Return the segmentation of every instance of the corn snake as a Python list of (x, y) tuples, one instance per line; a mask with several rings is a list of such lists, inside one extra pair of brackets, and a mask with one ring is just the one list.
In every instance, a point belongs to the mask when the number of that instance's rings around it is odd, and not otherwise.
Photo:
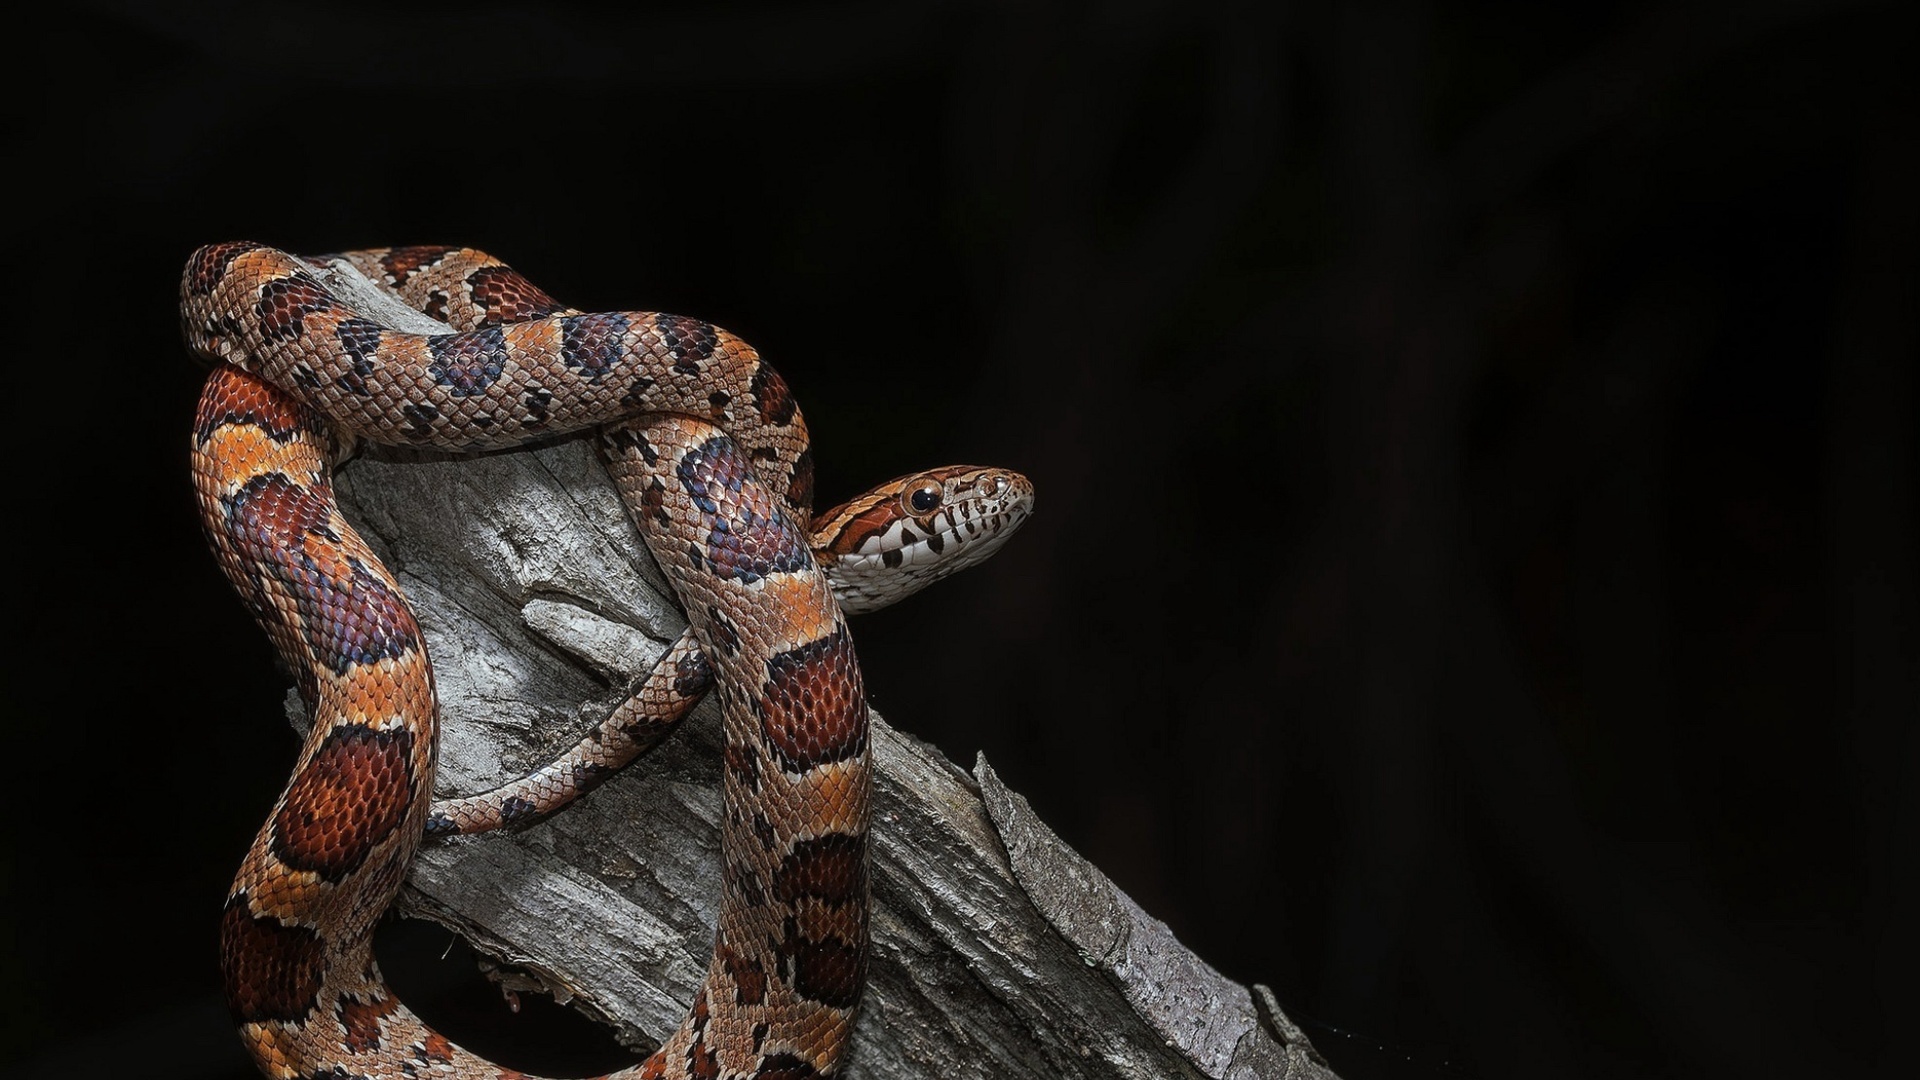
[(807, 429), (783, 381), (737, 338), (700, 321), (647, 313), (577, 313), (561, 307), (497, 261), (463, 249), (409, 248), (342, 256), (416, 306), (459, 329), (440, 336), (398, 333), (338, 299), (310, 261), (254, 244), (232, 244), (196, 251), (182, 279), (182, 325), (190, 347), (213, 362), (194, 432), (194, 470), (207, 532), (223, 567), (294, 671), (317, 722), (287, 788), (240, 869), (223, 918), (223, 960), (231, 1005), (253, 1057), (270, 1076), (514, 1075), (452, 1045), (408, 1012), (380, 980), (367, 940), (431, 819), (444, 831), (478, 831), (515, 818), (503, 806), (545, 814), (618, 763), (565, 761), (564, 796), (544, 802), (514, 796), (467, 815), (429, 810), (437, 707), (423, 642), (398, 586), (332, 504), (330, 467), (355, 439), (462, 450), (510, 446), (575, 430), (598, 429), (603, 453), (647, 542), (675, 582), (695, 627), (629, 702), (652, 726), (621, 724), (628, 758), (672, 726), (654, 701), (664, 692), (681, 704), (716, 686), (727, 722), (725, 901), (708, 980), (683, 1026), (631, 1076), (827, 1076), (839, 1061), (865, 966), (866, 743), (858, 664), (820, 562), (888, 561), (862, 549), (906, 517), (931, 537), (918, 496), (948, 508), (954, 485), (989, 483), (1006, 510), (948, 523), (1004, 538), (1025, 514), (1032, 489), (1013, 473), (936, 471), (843, 510), (849, 549), (815, 555)]

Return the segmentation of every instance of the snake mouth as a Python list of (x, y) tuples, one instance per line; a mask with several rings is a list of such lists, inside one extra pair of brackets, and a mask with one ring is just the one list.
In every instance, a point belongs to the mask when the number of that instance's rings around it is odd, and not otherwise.
[(916, 573), (942, 566), (944, 573), (974, 565), (996, 552), (1026, 520), (1033, 510), (1032, 485), (1016, 473), (994, 473), (983, 477), (951, 496), (940, 510), (914, 518), (911, 527), (903, 523), (857, 553), (877, 557), (893, 567)]
[[(823, 560), (823, 568), (844, 611), (858, 614), (889, 605), (990, 557), (1023, 525), (1033, 512), (1032, 487), (1019, 477), (1021, 487), (1005, 489), (1010, 494), (1003, 505), (986, 506), (975, 502), (968, 513), (941, 513), (924, 522), (896, 526), (884, 537), (873, 537), (858, 550)], [(903, 539), (911, 531), (913, 539)]]

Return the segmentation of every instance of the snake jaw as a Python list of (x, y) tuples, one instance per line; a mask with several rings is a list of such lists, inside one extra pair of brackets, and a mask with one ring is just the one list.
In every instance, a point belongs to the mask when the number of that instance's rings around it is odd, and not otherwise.
[[(1025, 476), (1009, 470), (974, 466), (953, 466), (892, 480), (816, 518), (814, 531), (816, 552), (844, 611), (862, 614), (888, 605), (993, 555), (1030, 516), (1034, 503), (1034, 486)], [(925, 508), (914, 501), (938, 488), (939, 501)]]

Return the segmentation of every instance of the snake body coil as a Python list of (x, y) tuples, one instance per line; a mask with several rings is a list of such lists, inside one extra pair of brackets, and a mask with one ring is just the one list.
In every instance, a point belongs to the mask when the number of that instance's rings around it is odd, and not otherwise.
[[(196, 416), (191, 459), (204, 526), (222, 567), (292, 670), (315, 721), (290, 780), (237, 873), (222, 919), (222, 960), (229, 1002), (253, 1059), (269, 1077), (518, 1076), (453, 1045), (407, 1010), (381, 979), (370, 950), (371, 930), (396, 893), (429, 820), (438, 718), (430, 662), (403, 591), (334, 505), (330, 469), (353, 439), (463, 449), (503, 446), (598, 427), (603, 454), (642, 535), (688, 611), (691, 631), (631, 702), (626, 726), (658, 736), (709, 686), (720, 694), (725, 732), (721, 913), (709, 972), (687, 1018), (652, 1057), (617, 1076), (794, 1078), (833, 1075), (844, 1051), (867, 965), (867, 831), (870, 785), (864, 690), (851, 639), (820, 560), (858, 562), (889, 534), (925, 542), (942, 513), (962, 532), (1007, 534), (1025, 514), (1032, 490), (1013, 473), (941, 471), (843, 509), (826, 530), (808, 518), (813, 476), (804, 422), (784, 382), (736, 337), (700, 321), (645, 312), (582, 314), (567, 310), (498, 262), (466, 249), (414, 248), (342, 256), (418, 308), (461, 328), (444, 334), (404, 334), (347, 305), (315, 275), (319, 264), (255, 244), (217, 244), (194, 253), (182, 278), (182, 322), (188, 345), (214, 362)], [(912, 513), (950, 483), (988, 487), (987, 510)], [(474, 831), (502, 820), (484, 806), (466, 818), (442, 813), (443, 831)], [(572, 782), (542, 812), (581, 789)], [(887, 498), (908, 512), (882, 515)]]

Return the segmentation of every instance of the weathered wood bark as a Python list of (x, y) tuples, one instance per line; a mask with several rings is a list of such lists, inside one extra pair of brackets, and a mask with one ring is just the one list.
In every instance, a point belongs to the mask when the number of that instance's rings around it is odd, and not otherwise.
[[(1208, 967), (1066, 845), (979, 759), (970, 774), (874, 715), (873, 945), (870, 977), (846, 1077), (851, 1079), (1106, 1077), (1330, 1078), (1333, 1074), (1264, 988), (1238, 986)], [(340, 501), (402, 581), (425, 626), (443, 704), (439, 792), (473, 792), (524, 774), (588, 731), (676, 637), (685, 623), (589, 444), (578, 439), (545, 448), (455, 460), (373, 452), (340, 472)], [(543, 990), (611, 1024), (622, 1041), (644, 1052), (679, 1022), (708, 966), (719, 891), (720, 729), (717, 709), (708, 701), (657, 751), (555, 817), (526, 829), (430, 844), (414, 865), (400, 910), (445, 924), (515, 971), (516, 988)], [(381, 308), (382, 298), (337, 270), (332, 283), (366, 307)], [(404, 325), (422, 317), (390, 308), (381, 317)]]
[[(930, 1077), (1329, 1077), (1333, 1074), (1263, 988), (1236, 985), (1204, 964), (1049, 830), (980, 758), (970, 774), (875, 715), (874, 960), (847, 1076), (856, 1080)], [(458, 460), (358, 459), (340, 472), (341, 502), (402, 580), (425, 625), (443, 701), (440, 792), (476, 791), (522, 774), (583, 734), (676, 636), (684, 623), (588, 444), (576, 441), (536, 450)], [(717, 899), (720, 736), (717, 710), (705, 702), (672, 739), (585, 799), (532, 828), (429, 845), (416, 864), (400, 907), (448, 926), (543, 989), (609, 1023), (623, 1041), (642, 1051), (678, 1023), (708, 965)]]

